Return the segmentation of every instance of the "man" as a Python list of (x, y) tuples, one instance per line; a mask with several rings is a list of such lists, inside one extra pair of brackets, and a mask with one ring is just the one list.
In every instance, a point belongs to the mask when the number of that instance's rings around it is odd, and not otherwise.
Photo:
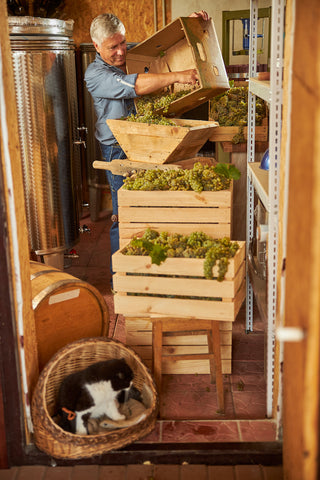
[[(139, 96), (149, 94), (167, 86), (177, 83), (194, 85), (198, 81), (196, 69), (192, 69), (178, 72), (131, 74), (126, 74), (126, 55), (127, 49), (124, 24), (113, 14), (106, 13), (98, 16), (91, 22), (90, 33), (95, 48), (97, 52), (95, 60), (89, 65), (85, 73), (85, 79), (88, 90), (92, 96), (97, 117), (95, 134), (100, 146), (103, 158), (108, 162), (117, 159), (127, 158), (125, 154), (117, 142), (106, 122), (107, 119), (115, 119), (127, 116), (135, 112), (133, 99)], [(118, 208), (117, 192), (123, 183), (123, 176), (115, 175), (107, 170), (107, 177), (111, 192), (113, 214), (112, 218), (113, 222), (110, 232), (111, 254), (119, 249)], [(202, 10), (189, 15), (195, 17), (200, 16), (207, 21), (209, 15)]]

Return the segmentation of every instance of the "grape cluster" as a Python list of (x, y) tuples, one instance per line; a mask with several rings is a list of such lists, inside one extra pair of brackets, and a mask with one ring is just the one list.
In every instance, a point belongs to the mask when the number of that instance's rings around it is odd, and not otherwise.
[(204, 259), (204, 276), (209, 279), (213, 279), (213, 267), (218, 264), (218, 273), (217, 280), (222, 282), (228, 269), (229, 259), (233, 258), (239, 248), (239, 244), (230, 240), (229, 238), (215, 239), (202, 232), (193, 232), (188, 235), (184, 235), (176, 233), (171, 234), (167, 232), (158, 232), (149, 228), (144, 233), (140, 238), (134, 237), (122, 253), (126, 255), (139, 255), (146, 256), (150, 255), (151, 248), (156, 246), (158, 253), (161, 249), (164, 258), (172, 257), (189, 258), (197, 258)]
[(219, 173), (215, 170), (215, 166), (209, 165), (204, 165), (200, 162), (196, 162), (192, 169), (165, 170), (155, 169), (142, 170), (131, 176), (124, 179), (124, 184), (123, 188), (129, 190), (141, 190), (150, 191), (155, 190), (188, 191), (192, 190), (197, 192), (206, 191), (214, 191), (225, 190), (230, 187), (231, 180), (224, 175)]
[(191, 90), (182, 90), (178, 92), (164, 94), (164, 93), (153, 95), (147, 95), (143, 96), (136, 100), (136, 106), (137, 114), (132, 114), (126, 118), (127, 120), (133, 122), (145, 123), (163, 125), (176, 125), (174, 122), (165, 117), (165, 115), (168, 111), (170, 104), (175, 101), (191, 92)]
[(165, 117), (160, 115), (156, 115), (152, 112), (146, 112), (146, 113), (142, 115), (138, 115), (132, 114), (127, 117), (126, 120), (131, 122), (144, 123), (162, 125), (172, 126), (176, 126), (175, 122)]
[(146, 95), (139, 98), (136, 102), (137, 113), (140, 115), (143, 115), (148, 112), (154, 112), (160, 110), (165, 114), (167, 113), (170, 105), (173, 102), (190, 93), (193, 90), (182, 90), (177, 92), (167, 93), (163, 93), (152, 95)]
[[(246, 126), (248, 120), (247, 116), (248, 112), (248, 87), (233, 87), (226, 92), (210, 100), (210, 113), (213, 120), (218, 121), (220, 126)], [(266, 117), (266, 105), (264, 101), (258, 97), (256, 97), (256, 125), (261, 125), (263, 117)]]

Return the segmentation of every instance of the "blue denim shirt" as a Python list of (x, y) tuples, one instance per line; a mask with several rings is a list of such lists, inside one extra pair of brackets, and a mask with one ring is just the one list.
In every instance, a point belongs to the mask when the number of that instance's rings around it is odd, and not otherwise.
[(135, 92), (135, 85), (137, 74), (131, 74), (127, 75), (120, 69), (105, 62), (97, 52), (95, 59), (88, 67), (84, 77), (87, 88), (92, 97), (97, 118), (95, 135), (98, 141), (105, 145), (110, 145), (116, 143), (115, 138), (108, 126), (106, 122), (107, 119), (117, 119), (128, 116), (130, 114), (135, 112), (135, 108), (133, 99), (138, 96)]

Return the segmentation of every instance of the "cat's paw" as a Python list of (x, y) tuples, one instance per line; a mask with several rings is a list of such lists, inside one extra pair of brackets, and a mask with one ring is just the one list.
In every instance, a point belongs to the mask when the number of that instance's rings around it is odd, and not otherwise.
[(118, 413), (111, 419), (118, 421), (125, 420), (126, 418), (126, 416), (122, 414)]

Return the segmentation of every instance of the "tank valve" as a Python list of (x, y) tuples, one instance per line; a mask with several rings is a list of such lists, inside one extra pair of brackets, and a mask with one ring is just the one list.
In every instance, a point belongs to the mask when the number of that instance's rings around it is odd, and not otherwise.
[(90, 228), (86, 225), (85, 224), (79, 227), (79, 232), (82, 233), (91, 233), (91, 232)]
[(75, 249), (71, 249), (70, 252), (69, 252), (65, 254), (64, 255), (65, 258), (79, 258), (79, 253), (78, 255)]

